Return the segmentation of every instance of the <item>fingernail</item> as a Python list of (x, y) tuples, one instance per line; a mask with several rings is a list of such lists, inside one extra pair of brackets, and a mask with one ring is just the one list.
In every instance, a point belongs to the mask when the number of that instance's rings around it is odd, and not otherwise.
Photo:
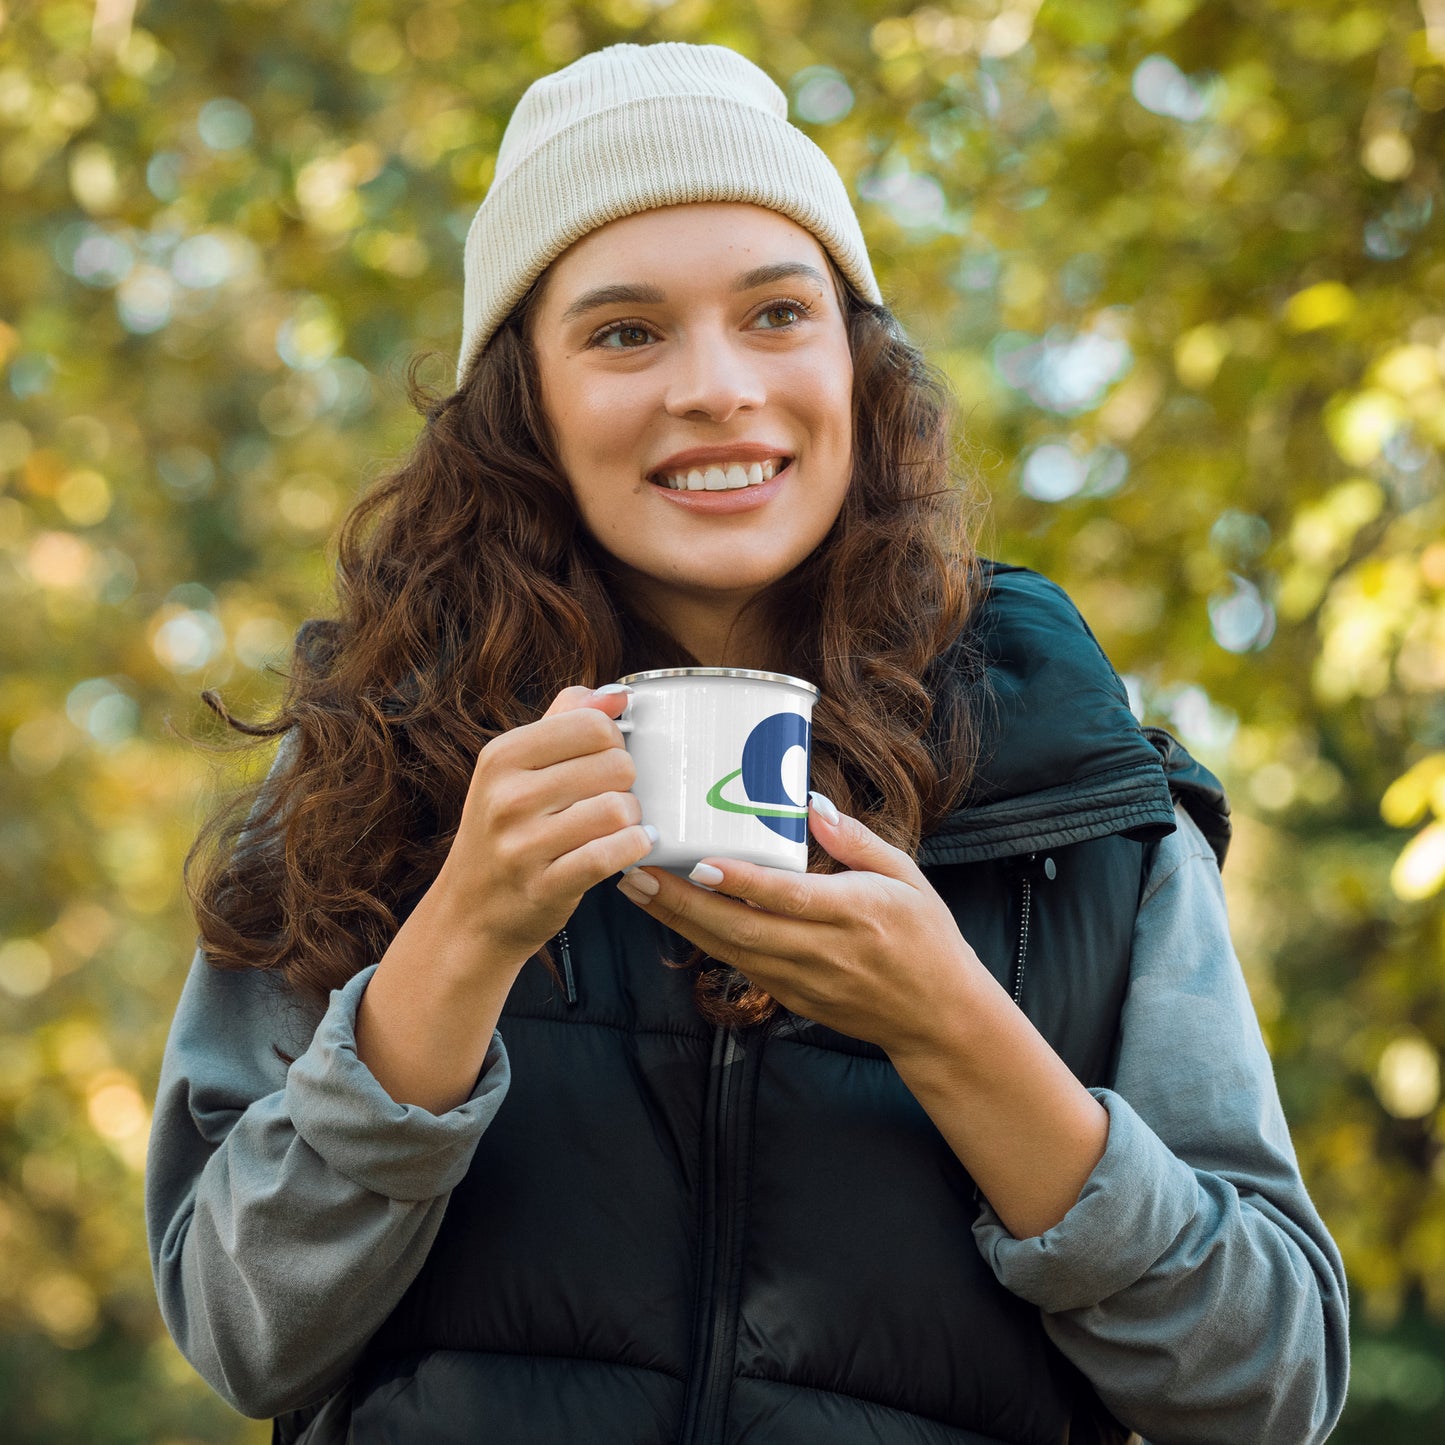
[(724, 872), (715, 866), (700, 862), (693, 869), (688, 876), (690, 880), (707, 887), (715, 887), (724, 881)]
[(660, 834), (657, 828), (652, 825), (643, 824), (642, 829), (649, 839), (654, 848), (660, 840)]
[(633, 693), (633, 688), (627, 684), (614, 682), (596, 688), (593, 692), (593, 697), (604, 697), (619, 694), (629, 694)]
[(626, 873), (617, 886), (619, 890), (636, 901), (646, 901), (656, 896), (660, 889), (658, 881), (648, 873), (640, 871), (631, 871)]
[(823, 819), (833, 825), (837, 825), (841, 819), (836, 807), (826, 796), (816, 791), (812, 791), (809, 795), (814, 808)]

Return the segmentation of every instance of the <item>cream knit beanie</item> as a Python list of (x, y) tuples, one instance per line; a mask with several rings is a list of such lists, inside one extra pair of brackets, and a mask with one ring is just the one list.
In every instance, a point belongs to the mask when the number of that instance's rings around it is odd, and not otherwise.
[(763, 71), (730, 48), (663, 42), (650, 45), (617, 44), (594, 52), (533, 83), (522, 96), (502, 137), (493, 184), (474, 217), (466, 240), (463, 331), (457, 381), (538, 275), (577, 239), (608, 222), (641, 211), (690, 202), (749, 202), (779, 212), (812, 232), (854, 288), (869, 301), (881, 301), (861, 231), (844, 184), (823, 150), (787, 120), (787, 98)]

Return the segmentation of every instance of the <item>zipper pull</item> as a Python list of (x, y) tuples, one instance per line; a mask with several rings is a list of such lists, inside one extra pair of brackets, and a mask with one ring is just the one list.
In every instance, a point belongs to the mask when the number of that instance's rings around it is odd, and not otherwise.
[(1031, 882), (1054, 881), (1057, 876), (1057, 864), (1051, 855), (1045, 855), (1041, 858), (1037, 851), (1010, 860), (1008, 867), (1010, 873), (1014, 878)]
[(576, 1006), (577, 998), (567, 927), (563, 926), (556, 938), (561, 956), (566, 994), (566, 1000), (569, 1006)]

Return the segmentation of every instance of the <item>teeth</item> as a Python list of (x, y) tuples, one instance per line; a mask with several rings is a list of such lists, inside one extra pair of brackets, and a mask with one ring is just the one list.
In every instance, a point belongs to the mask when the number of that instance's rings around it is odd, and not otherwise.
[(674, 490), (712, 490), (741, 489), (748, 486), (756, 486), (773, 478), (780, 464), (772, 460), (761, 463), (756, 462), (746, 465), (734, 463), (725, 467), (717, 466), (680, 473), (662, 478), (665, 485)]

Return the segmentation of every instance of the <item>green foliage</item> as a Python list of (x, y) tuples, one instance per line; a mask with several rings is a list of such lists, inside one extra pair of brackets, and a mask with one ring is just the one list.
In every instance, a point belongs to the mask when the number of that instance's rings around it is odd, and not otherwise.
[(414, 352), (437, 350), (428, 376), (446, 386), (460, 329), (460, 247), (510, 109), (531, 78), (615, 39), (734, 43), (770, 70), (854, 190), (886, 295), (960, 392), (966, 447), (992, 500), (988, 548), (1051, 573), (1073, 592), (1141, 703), (1229, 779), (1240, 828), (1228, 875), (1239, 943), (1313, 1194), (1347, 1254), (1361, 1368), (1341, 1441), (1438, 1439), (1445, 1408), (1445, 1202), (1439, 1055), (1445, 1044), (1445, 500), (1445, 253), (1438, 210), (1445, 127), (1445, 21), (1438, 3), (1145, 0), (961, 0), (908, 12), (862, 0), (772, 0), (750, 7), (667, 0), (235, 0), (0, 4), (0, 604), (0, 744), (0, 1409), (16, 1442), (244, 1441), (267, 1438), (212, 1398), (170, 1346), (152, 1303), (139, 1196), (150, 1095), (193, 933), (179, 890), (179, 864), (216, 779), (164, 724), (200, 729), (199, 688), (222, 685), (234, 710), (263, 709), (276, 688), (263, 669), (328, 594), (327, 538), (350, 501), (415, 434), (400, 378)]

